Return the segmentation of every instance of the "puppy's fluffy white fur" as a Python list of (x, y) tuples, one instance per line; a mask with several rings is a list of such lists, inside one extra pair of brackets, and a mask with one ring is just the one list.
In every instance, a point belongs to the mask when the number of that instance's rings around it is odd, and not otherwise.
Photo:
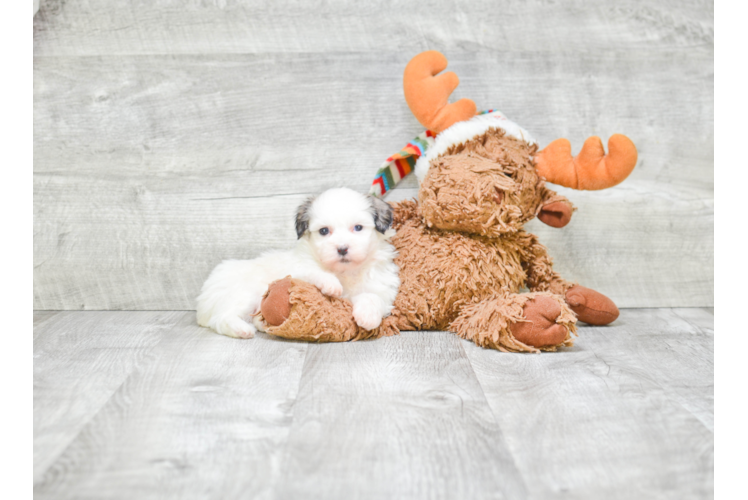
[(389, 228), (392, 221), (392, 210), (384, 201), (344, 188), (336, 188), (324, 192), (316, 198), (311, 198), (299, 207), (296, 218), (297, 244), (294, 249), (286, 251), (269, 251), (252, 260), (226, 260), (219, 264), (208, 277), (197, 300), (197, 322), (202, 326), (208, 327), (223, 335), (240, 338), (252, 338), (257, 330), (264, 331), (266, 327), (257, 316), (263, 295), (271, 282), (290, 275), (313, 284), (324, 294), (349, 299), (353, 305), (353, 316), (358, 325), (369, 330), (378, 327), (391, 310), (400, 284), (397, 265), (393, 262), (396, 252), (389, 240), (395, 232)]

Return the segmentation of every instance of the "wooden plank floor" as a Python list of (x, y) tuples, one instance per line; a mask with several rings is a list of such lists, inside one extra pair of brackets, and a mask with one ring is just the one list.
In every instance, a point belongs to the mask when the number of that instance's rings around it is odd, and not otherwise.
[(445, 332), (409, 332), (393, 338), (345, 344), (312, 344), (292, 342), (261, 335), (249, 342), (223, 337), (196, 326), (193, 312), (37, 312), (34, 319), (34, 487), (35, 499), (168, 498), (514, 498), (711, 498), (713, 494), (713, 309), (626, 309), (611, 327), (581, 327), (576, 345), (561, 352), (536, 355), (506, 354), (485, 350)]

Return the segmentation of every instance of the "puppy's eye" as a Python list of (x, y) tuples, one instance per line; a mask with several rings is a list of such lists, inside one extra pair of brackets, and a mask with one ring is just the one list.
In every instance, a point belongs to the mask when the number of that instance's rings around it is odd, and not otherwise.
[(361, 225), (355, 225), (354, 227), (354, 231), (361, 231), (363, 228), (363, 226)]
[(324, 227), (320, 229), (319, 232), (320, 235), (325, 236), (329, 234), (329, 229), (325, 227)]

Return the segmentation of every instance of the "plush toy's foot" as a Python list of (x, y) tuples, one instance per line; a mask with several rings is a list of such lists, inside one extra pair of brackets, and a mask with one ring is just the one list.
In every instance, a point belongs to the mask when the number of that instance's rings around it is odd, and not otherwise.
[(560, 347), (573, 345), (573, 336), (576, 332), (576, 317), (561, 296), (545, 292), (523, 294), (503, 293), (494, 298), (463, 307), (458, 317), (451, 323), (450, 328), (463, 338), (471, 340), (481, 346), (508, 352), (525, 352), (552, 351)]
[(562, 314), (561, 306), (557, 300), (547, 296), (540, 295), (524, 303), (524, 311), (525, 321), (521, 321), (510, 324), (509, 328), (516, 339), (525, 344), (537, 348), (542, 348), (561, 344), (565, 341), (569, 331), (565, 325), (556, 323), (557, 318)]
[(365, 339), (393, 335), (399, 333), (391, 316), (383, 319), (380, 326), (372, 330), (365, 330), (357, 325), (352, 313), (353, 307), (350, 301), (325, 295), (314, 286), (306, 282), (287, 277), (270, 284), (260, 306), (261, 319), (268, 325), (267, 333), (273, 335), (289, 339), (312, 341), (335, 342)]
[(597, 291), (579, 285), (575, 285), (566, 292), (565, 299), (567, 303), (577, 316), (578, 320), (582, 321), (591, 325), (600, 326), (610, 324), (618, 318), (619, 314), (619, 310), (612, 300)]
[(290, 298), (290, 290), (292, 283), (290, 276), (269, 285), (268, 290), (261, 303), (260, 310), (263, 317), (268, 326), (275, 327), (279, 326), (289, 317), (291, 309)]

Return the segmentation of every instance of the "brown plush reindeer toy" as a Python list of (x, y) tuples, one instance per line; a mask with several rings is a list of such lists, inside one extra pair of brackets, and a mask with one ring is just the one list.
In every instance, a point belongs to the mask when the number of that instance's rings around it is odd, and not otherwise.
[[(618, 318), (618, 309), (609, 298), (591, 289), (566, 281), (553, 271), (551, 259), (537, 237), (523, 230), (523, 224), (535, 217), (554, 228), (566, 226), (574, 209), (569, 201), (546, 187), (546, 181), (580, 190), (599, 190), (621, 183), (637, 164), (636, 146), (624, 135), (611, 136), (607, 156), (598, 137), (588, 138), (578, 156), (572, 157), (569, 141), (559, 138), (540, 152), (530, 134), (495, 110), (476, 115), (476, 105), (466, 98), (449, 105), (447, 99), (460, 81), (451, 71), (438, 75), (448, 64), (443, 55), (432, 50), (418, 55), (407, 65), (404, 75), (405, 98), (413, 114), (429, 130), (387, 161), (378, 174), (374, 191), (381, 196), (414, 166), (420, 182), (419, 200), (393, 203), (395, 236), (391, 239), (398, 251), (401, 284), (392, 313), (377, 330), (367, 331), (355, 325), (350, 302), (322, 295), (315, 287), (290, 277), (271, 284), (260, 309), (263, 318), (270, 326), (268, 333), (287, 338), (317, 341), (344, 341), (392, 335), (402, 330), (449, 330), (481, 346), (507, 351), (537, 351), (572, 345), (577, 319), (592, 325), (605, 325)], [(519, 293), (524, 285), (530, 293)]]

